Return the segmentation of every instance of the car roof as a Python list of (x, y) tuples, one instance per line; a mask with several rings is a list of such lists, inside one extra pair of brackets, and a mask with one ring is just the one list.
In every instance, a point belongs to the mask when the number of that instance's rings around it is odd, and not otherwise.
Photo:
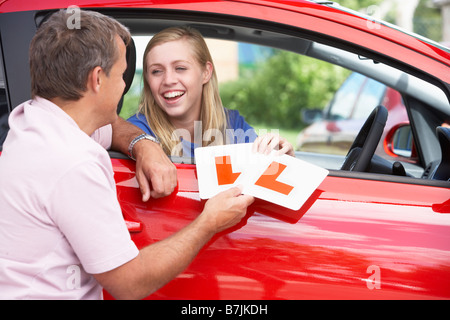
[[(135, 0), (79, 0), (76, 5), (82, 8), (141, 8), (191, 10), (200, 12), (223, 13), (239, 16), (245, 16), (261, 18), (270, 21), (283, 23), (284, 19), (289, 20), (284, 15), (290, 12), (300, 13), (305, 18), (320, 19), (311, 21), (311, 25), (317, 25), (318, 21), (328, 21), (337, 23), (343, 27), (346, 26), (365, 33), (375, 35), (380, 39), (385, 39), (400, 46), (395, 54), (402, 60), (408, 59), (415, 62), (419, 69), (423, 65), (427, 65), (427, 69), (436, 76), (450, 84), (450, 77), (449, 72), (443, 72), (442, 65), (450, 67), (450, 51), (444, 47), (416, 35), (414, 36), (384, 22), (376, 21), (369, 17), (340, 6), (334, 2), (328, 1), (284, 0), (279, 1), (269, 0), (198, 0), (194, 1), (172, 0), (155, 0), (151, 1)], [(0, 13), (35, 10), (45, 10), (69, 7), (73, 4), (73, 0), (43, 0), (34, 2), (11, 1), (4, 1), (0, 3)], [(356, 34), (351, 35), (343, 30), (338, 34), (328, 26), (329, 29), (321, 30), (322, 33), (340, 37), (344, 40), (349, 39), (357, 39), (369, 47), (371, 46), (371, 40)], [(402, 47), (426, 56), (441, 63), (436, 64), (420, 60), (420, 56), (414, 55), (406, 55), (400, 51)], [(258, 6), (261, 10), (242, 11), (242, 5), (249, 5)], [(295, 16), (293, 20), (299, 20), (299, 16)]]

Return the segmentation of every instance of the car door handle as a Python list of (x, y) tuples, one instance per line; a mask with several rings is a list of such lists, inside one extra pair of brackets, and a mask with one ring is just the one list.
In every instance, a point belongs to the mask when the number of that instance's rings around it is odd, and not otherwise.
[(140, 222), (135, 221), (125, 220), (126, 225), (129, 232), (132, 233), (141, 232), (143, 228), (142, 223)]

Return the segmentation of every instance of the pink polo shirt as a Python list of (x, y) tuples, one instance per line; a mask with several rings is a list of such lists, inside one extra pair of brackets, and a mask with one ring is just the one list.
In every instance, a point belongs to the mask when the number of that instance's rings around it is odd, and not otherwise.
[(102, 289), (92, 275), (112, 270), (137, 256), (138, 250), (132, 241), (125, 225), (117, 198), (111, 162), (106, 149), (111, 144), (111, 126), (100, 128), (89, 138), (64, 111), (49, 101), (38, 97), (15, 108), (9, 118), (10, 129), (0, 159), (0, 299), (102, 299)]

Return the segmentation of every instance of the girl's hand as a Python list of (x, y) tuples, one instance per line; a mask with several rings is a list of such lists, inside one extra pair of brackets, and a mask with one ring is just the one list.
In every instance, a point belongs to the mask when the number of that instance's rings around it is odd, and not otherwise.
[(274, 150), (278, 150), (276, 155), (288, 154), (286, 155), (295, 156), (295, 153), (292, 144), (288, 142), (285, 138), (282, 137), (277, 134), (271, 133), (267, 133), (267, 134), (260, 136), (254, 141), (252, 151), (257, 152), (265, 154), (270, 154)]

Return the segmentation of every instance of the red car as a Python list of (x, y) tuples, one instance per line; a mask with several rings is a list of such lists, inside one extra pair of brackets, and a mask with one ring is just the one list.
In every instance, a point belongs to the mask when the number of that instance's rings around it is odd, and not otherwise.
[[(448, 49), (328, 2), (252, 0), (221, 1), (217, 0), (189, 1), (143, 1), (79, 0), (76, 5), (110, 15), (129, 27), (134, 36), (149, 36), (168, 26), (189, 24), (197, 28), (208, 38), (257, 44), (297, 53), (344, 67), (376, 80), (398, 91), (403, 99), (408, 115), (408, 126), (394, 126), (382, 143), (394, 154), (400, 149), (410, 150), (408, 156), (397, 157), (395, 162), (373, 156), (382, 134), (386, 119), (386, 108), (376, 106), (345, 156), (297, 152), (297, 157), (328, 169), (330, 173), (299, 211), (293, 211), (259, 199), (249, 208), (247, 218), (237, 227), (217, 235), (182, 274), (148, 298), (153, 299), (450, 299), (450, 293), (450, 138), (449, 130), (443, 126), (450, 118), (450, 53)], [(135, 163), (122, 154), (111, 152), (118, 195), (125, 220), (136, 244), (142, 247), (169, 236), (193, 220), (202, 210), (205, 201), (200, 199), (194, 159), (172, 158), (178, 170), (178, 188), (169, 197), (142, 203), (135, 176)], [(3, 124), (12, 108), (29, 99), (28, 45), (38, 25), (51, 10), (68, 7), (72, 1), (46, 0), (31, 2), (4, 1), (0, 3), (1, 58), (0, 63), (0, 116)], [(134, 62), (131, 54), (127, 79), (129, 86), (134, 73)], [(413, 140), (413, 147), (407, 144)]]

